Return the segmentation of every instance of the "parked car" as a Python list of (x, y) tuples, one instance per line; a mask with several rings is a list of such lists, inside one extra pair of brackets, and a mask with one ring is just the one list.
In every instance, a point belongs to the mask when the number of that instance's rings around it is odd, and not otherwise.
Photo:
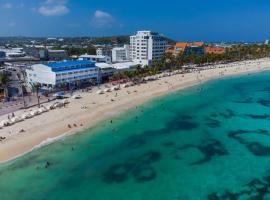
[(58, 98), (56, 99), (61, 99), (65, 98), (65, 96), (64, 92), (58, 92), (54, 94), (53, 93), (53, 97)]

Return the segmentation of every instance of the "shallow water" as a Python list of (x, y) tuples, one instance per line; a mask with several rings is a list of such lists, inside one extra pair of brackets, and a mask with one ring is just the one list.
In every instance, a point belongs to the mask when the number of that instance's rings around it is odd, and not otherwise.
[(213, 81), (162, 97), (132, 109), (125, 113), (110, 120), (103, 122), (88, 130), (32, 152), (16, 160), (0, 166), (0, 200), (23, 199), (56, 199), (135, 200), (147, 199), (152, 200), (227, 199), (270, 199), (270, 138), (270, 71), (258, 74)]

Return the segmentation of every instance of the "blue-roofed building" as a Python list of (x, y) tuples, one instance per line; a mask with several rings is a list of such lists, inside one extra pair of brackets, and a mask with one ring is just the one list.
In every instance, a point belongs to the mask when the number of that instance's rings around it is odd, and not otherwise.
[(4, 51), (0, 51), (0, 60), (2, 60), (6, 58), (6, 53)]
[(91, 83), (99, 81), (99, 68), (94, 64), (96, 63), (91, 61), (85, 60), (78, 60), (74, 61), (68, 61), (56, 62), (45, 64), (37, 64), (33, 65), (28, 69), (26, 71), (28, 84), (31, 85), (38, 83), (44, 88), (54, 88), (61, 85), (73, 85), (86, 83), (91, 82)]

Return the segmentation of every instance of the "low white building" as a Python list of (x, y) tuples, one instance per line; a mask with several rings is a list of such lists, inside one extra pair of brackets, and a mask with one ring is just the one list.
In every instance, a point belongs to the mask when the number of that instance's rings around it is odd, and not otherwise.
[(23, 48), (3, 48), (1, 49), (0, 50), (1, 52), (5, 52), (6, 56), (7, 57), (12, 58), (21, 57), (25, 57), (26, 55), (24, 51), (23, 52)]
[(114, 73), (115, 72), (117, 71), (113, 66), (112, 64), (104, 63), (96, 63), (96, 65), (99, 69), (100, 74), (100, 78), (101, 82), (105, 80), (108, 80), (110, 76), (112, 76)]
[(128, 45), (124, 45), (124, 47), (116, 47), (112, 49), (112, 62), (121, 62), (130, 60), (130, 46)]
[(96, 49), (96, 55), (101, 56), (109, 56), (111, 58), (112, 57), (112, 53), (111, 48), (107, 47), (100, 47)]
[(112, 67), (116, 69), (118, 71), (127, 71), (135, 69), (138, 65), (138, 63), (134, 62), (129, 61), (131, 62), (126, 62), (116, 63), (112, 64)]
[(95, 62), (100, 63), (111, 63), (111, 58), (109, 56), (97, 55), (93, 55), (83, 54), (85, 55), (81, 55), (79, 58), (79, 60), (86, 60)]
[(81, 83), (93, 81), (98, 82), (99, 80), (99, 69), (94, 62), (89, 61), (85, 60), (70, 61), (58, 62), (44, 64), (39, 64), (33, 65), (28, 69), (26, 69), (27, 79), (29, 86), (31, 86), (37, 83), (41, 85), (44, 88), (53, 88), (63, 84), (70, 85), (74, 85), (79, 82)]
[(140, 64), (144, 66), (145, 65), (149, 65), (155, 60), (159, 60), (161, 57), (165, 52), (167, 43), (165, 39), (157, 33), (149, 31), (138, 31), (136, 35), (130, 36), (130, 50), (131, 60)]

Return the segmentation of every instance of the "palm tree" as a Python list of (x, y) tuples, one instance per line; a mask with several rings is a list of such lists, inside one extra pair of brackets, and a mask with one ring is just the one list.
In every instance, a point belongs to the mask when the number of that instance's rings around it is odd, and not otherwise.
[(59, 88), (63, 91), (65, 92), (66, 88), (66, 84), (62, 82), (61, 84), (60, 82)]
[(38, 107), (40, 107), (40, 100), (39, 91), (41, 87), (40, 83), (34, 83), (32, 84), (32, 88), (35, 92), (36, 90), (36, 94), (38, 102)]
[(23, 103), (24, 109), (26, 107), (25, 96), (24, 94), (25, 90), (24, 81), (20, 80), (19, 82), (21, 89), (22, 93)]
[(8, 88), (10, 81), (10, 80), (7, 74), (3, 72), (1, 73), (0, 74), (0, 88), (1, 86), (4, 90), (4, 98), (6, 99), (8, 96)]

